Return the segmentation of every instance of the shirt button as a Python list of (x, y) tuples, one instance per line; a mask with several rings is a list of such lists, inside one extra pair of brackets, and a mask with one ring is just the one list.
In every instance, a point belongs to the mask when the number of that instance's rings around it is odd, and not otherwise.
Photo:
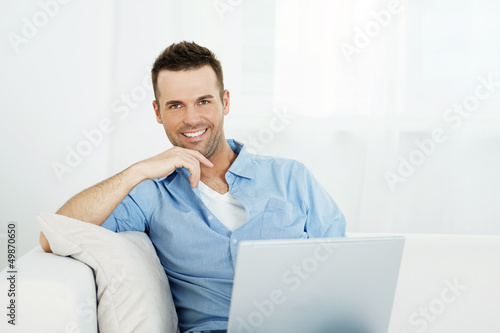
[(207, 217), (209, 221), (212, 221), (213, 220), (213, 216), (212, 215), (208, 215)]
[(233, 244), (235, 244), (239, 241), (237, 239), (232, 239)]

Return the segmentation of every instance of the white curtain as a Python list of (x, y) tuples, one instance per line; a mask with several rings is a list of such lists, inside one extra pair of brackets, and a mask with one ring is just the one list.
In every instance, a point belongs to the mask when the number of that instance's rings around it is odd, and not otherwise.
[(171, 147), (160, 125), (156, 124), (151, 103), (153, 97), (148, 74), (155, 57), (170, 43), (191, 39), (212, 49), (221, 60), (225, 71), (225, 84), (231, 95), (231, 111), (226, 120), (226, 136), (241, 140), (254, 152), (298, 159), (307, 165), (335, 199), (347, 217), (349, 231), (499, 234), (500, 228), (499, 188), (500, 144), (500, 60), (500, 2), (492, 0), (335, 1), (319, 0), (184, 0), (86, 2), (73, 0), (33, 0), (0, 3), (1, 115), (0, 147), (2, 156), (0, 220), (19, 222), (21, 254), (36, 245), (39, 229), (34, 217), (37, 211), (56, 211), (69, 197), (136, 162)]
[(285, 149), (286, 154), (304, 160), (315, 172), (346, 212), (350, 231), (418, 232), (499, 234), (500, 230), (500, 210), (496, 203), (500, 196), (500, 177), (496, 174), (500, 167), (500, 48), (500, 3), (496, 1), (429, 1), (284, 1), (276, 1), (275, 80), (274, 102), (277, 107), (287, 107), (298, 116), (283, 135), (279, 149)]

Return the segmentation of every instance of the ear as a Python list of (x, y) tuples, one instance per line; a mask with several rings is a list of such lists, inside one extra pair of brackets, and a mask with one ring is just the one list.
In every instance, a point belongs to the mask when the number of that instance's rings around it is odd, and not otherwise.
[(159, 124), (163, 124), (161, 117), (159, 106), (156, 100), (153, 100), (152, 104), (156, 115), (156, 119)]
[(224, 90), (223, 99), (222, 101), (223, 105), (223, 111), (224, 115), (227, 115), (229, 113), (230, 101), (229, 91), (228, 90)]

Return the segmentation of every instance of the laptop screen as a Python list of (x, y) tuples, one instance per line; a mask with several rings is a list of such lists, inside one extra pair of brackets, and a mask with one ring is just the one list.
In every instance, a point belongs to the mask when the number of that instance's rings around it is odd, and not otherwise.
[(389, 324), (404, 244), (404, 237), (374, 237), (370, 238), (342, 238), (291, 240), (269, 240), (241, 242), (239, 246), (230, 312), (228, 333), (262, 333), (273, 332), (302, 333), (307, 332), (320, 333), (325, 332), (358, 333), (387, 332)]

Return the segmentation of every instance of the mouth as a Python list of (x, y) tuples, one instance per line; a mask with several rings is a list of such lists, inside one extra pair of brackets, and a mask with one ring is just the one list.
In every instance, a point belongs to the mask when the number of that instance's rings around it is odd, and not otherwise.
[(205, 129), (199, 130), (195, 132), (182, 132), (182, 135), (186, 137), (191, 139), (196, 138), (198, 138), (202, 136), (207, 130), (206, 127)]

